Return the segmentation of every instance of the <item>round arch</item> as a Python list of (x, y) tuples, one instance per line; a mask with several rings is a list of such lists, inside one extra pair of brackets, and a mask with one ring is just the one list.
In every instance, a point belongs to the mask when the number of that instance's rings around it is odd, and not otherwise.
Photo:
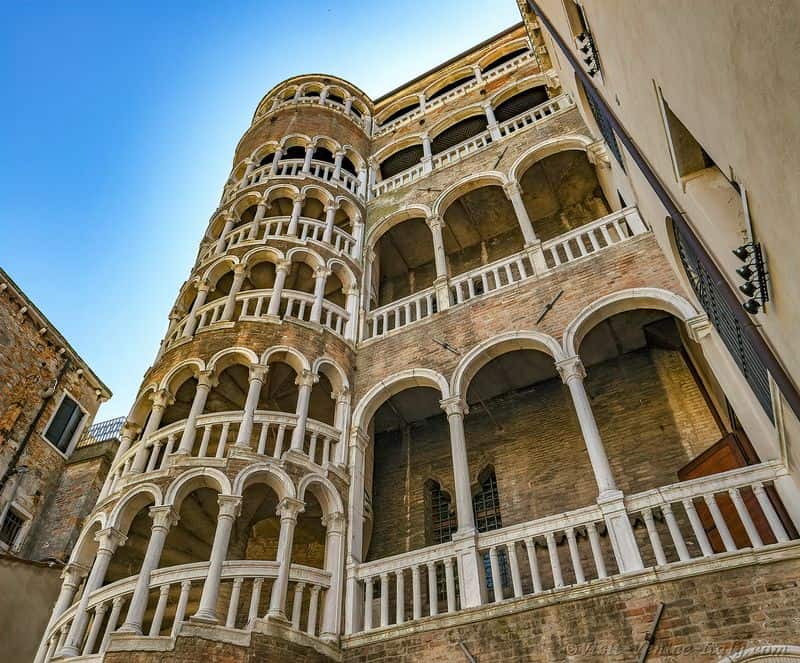
[(241, 259), (241, 263), (249, 269), (261, 262), (269, 262), (275, 264), (285, 259), (284, 253), (273, 247), (262, 246), (248, 251)]
[(507, 54), (524, 48), (530, 50), (530, 44), (527, 37), (521, 37), (516, 39), (510, 40), (498, 46), (479, 58), (477, 63), (482, 70), (495, 61)]
[(327, 377), (334, 391), (341, 391), (349, 389), (350, 385), (345, 372), (334, 360), (327, 356), (323, 356), (316, 359), (313, 364), (311, 369), (313, 373), (318, 374), (322, 373)]
[(108, 527), (110, 520), (105, 513), (101, 512), (96, 514), (86, 521), (76, 541), (69, 559), (69, 564), (76, 564), (87, 569), (91, 568), (97, 547), (97, 543), (94, 538), (96, 533)]
[(497, 357), (516, 350), (532, 350), (542, 352), (552, 357), (555, 363), (565, 357), (561, 346), (555, 338), (541, 332), (521, 330), (499, 334), (477, 345), (463, 356), (452, 375), (450, 383), (450, 391), (453, 396), (465, 397), (470, 383), (481, 368)]
[(293, 248), (287, 252), (286, 259), (292, 262), (302, 262), (306, 264), (312, 269), (317, 269), (325, 267), (325, 262), (321, 256), (314, 251), (303, 246)]
[(539, 143), (519, 156), (512, 165), (508, 173), (508, 181), (519, 182), (524, 174), (534, 163), (559, 152), (574, 150), (587, 151), (587, 146), (594, 141), (590, 137), (577, 134), (573, 134), (550, 139)]
[(151, 409), (152, 401), (152, 397), (158, 389), (158, 385), (154, 383), (150, 383), (141, 390), (136, 399), (127, 416), (127, 420), (138, 426), (143, 426), (148, 415)]
[(433, 213), (427, 205), (417, 204), (413, 204), (405, 207), (381, 218), (371, 227), (366, 240), (366, 245), (368, 249), (373, 249), (381, 237), (389, 230), (393, 227), (410, 219), (419, 218), (429, 219)]
[(493, 108), (495, 108), (507, 100), (520, 93), (535, 87), (546, 87), (548, 82), (546, 76), (542, 74), (535, 74), (515, 82), (499, 90), (492, 95), (489, 100)]
[(171, 388), (175, 382), (181, 378), (186, 378), (190, 376), (196, 376), (206, 368), (204, 361), (198, 358), (190, 358), (182, 361), (173, 367), (162, 379), (158, 389), (167, 389), (170, 393), (174, 393)]
[(245, 365), (257, 365), (259, 362), (259, 357), (254, 351), (248, 348), (240, 346), (234, 346), (217, 352), (209, 360), (207, 364), (208, 370), (212, 371), (216, 374), (233, 364), (238, 363)]
[(338, 492), (332, 482), (327, 478), (321, 475), (315, 474), (308, 474), (302, 478), (298, 486), (297, 494), (299, 500), (305, 501), (305, 496), (306, 490), (310, 490), (317, 499), (323, 510), (325, 517), (335, 513), (344, 513), (344, 508), (342, 500)]
[(208, 284), (210, 289), (214, 289), (218, 281), (227, 273), (233, 270), (240, 262), (239, 258), (234, 255), (226, 255), (217, 259), (207, 268), (202, 277), (202, 281)]
[(563, 338), (563, 348), (566, 357), (575, 356), (582, 340), (591, 329), (608, 317), (631, 310), (646, 308), (664, 311), (685, 322), (699, 313), (691, 303), (679, 295), (659, 288), (635, 288), (620, 291), (601, 297), (584, 308), (566, 327)]
[(275, 361), (280, 361), (284, 362), (293, 368), (298, 375), (305, 371), (310, 370), (310, 364), (307, 358), (300, 352), (288, 346), (282, 345), (271, 347), (263, 353), (260, 359), (260, 364), (266, 366)]
[(432, 141), (440, 134), (461, 121), (473, 117), (477, 117), (481, 116), (485, 118), (485, 111), (481, 104), (477, 103), (462, 108), (448, 115), (437, 122), (428, 129), (428, 134)]
[(497, 171), (487, 171), (466, 176), (445, 189), (439, 196), (435, 202), (432, 209), (434, 215), (442, 216), (450, 205), (459, 197), (476, 189), (489, 186), (505, 186), (509, 181), (507, 177), (504, 173)]
[(454, 82), (464, 79), (464, 83), (467, 83), (466, 79), (470, 77), (474, 78), (474, 72), (471, 65), (465, 65), (453, 70), (445, 75), (440, 77), (426, 87), (423, 91), (425, 98), (429, 100), (434, 97), (444, 88)]
[(446, 379), (439, 373), (433, 370), (424, 368), (414, 368), (398, 372), (393, 376), (379, 382), (371, 387), (359, 401), (353, 412), (353, 427), (364, 430), (379, 407), (392, 396), (406, 389), (417, 387), (428, 387), (440, 391), (443, 400), (450, 397), (450, 389)]
[(299, 146), (305, 148), (311, 144), (311, 138), (304, 134), (297, 133), (293, 134), (289, 134), (281, 139), (280, 146), (283, 152), (292, 147)]
[(404, 149), (412, 146), (421, 145), (423, 141), (422, 137), (423, 133), (415, 133), (404, 137), (385, 146), (372, 155), (371, 160), (379, 164)]
[(163, 504), (172, 506), (175, 512), (179, 512), (183, 499), (196, 489), (206, 487), (216, 490), (219, 494), (230, 495), (232, 489), (229, 479), (222, 471), (214, 468), (197, 468), (185, 472), (174, 479), (167, 490)]
[(147, 483), (138, 486), (117, 502), (110, 515), (108, 521), (110, 526), (126, 534), (134, 517), (143, 507), (152, 502), (152, 506), (161, 506), (164, 502), (162, 491), (156, 484)]
[(410, 113), (413, 105), (418, 107), (419, 103), (419, 99), (417, 94), (408, 94), (408, 95), (401, 97), (385, 107), (376, 115), (375, 119), (378, 125), (383, 125), (388, 117), (401, 110), (404, 108), (409, 108)]
[(274, 490), (279, 500), (287, 498), (295, 498), (296, 494), (294, 483), (288, 474), (281, 468), (271, 463), (256, 463), (245, 468), (235, 477), (232, 490), (233, 495), (242, 496), (244, 492), (249, 486), (259, 483), (267, 484)]

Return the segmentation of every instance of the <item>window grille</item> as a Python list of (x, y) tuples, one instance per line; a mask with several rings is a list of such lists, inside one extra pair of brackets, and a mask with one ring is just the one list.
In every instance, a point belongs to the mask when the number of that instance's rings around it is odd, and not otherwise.
[(11, 508), (8, 511), (0, 529), (0, 540), (10, 547), (14, 546), (25, 521), (23, 517)]
[(510, 119), (546, 102), (548, 98), (546, 87), (542, 86), (537, 86), (515, 95), (498, 105), (494, 110), (494, 114), (497, 122), (503, 122)]
[(485, 131), (488, 123), (485, 113), (462, 120), (446, 129), (434, 138), (431, 142), (431, 150), (432, 154), (438, 154), (464, 141)]
[(64, 396), (57, 411), (46, 431), (44, 437), (61, 451), (66, 452), (70, 442), (78, 427), (83, 416), (83, 412), (75, 401), (67, 395)]
[(599, 108), (591, 95), (586, 92), (584, 87), (584, 93), (590, 107), (592, 114), (609, 149), (624, 172), (625, 170), (616, 136), (611, 125), (608, 121), (603, 111)]
[[(476, 527), (480, 533), (502, 528), (502, 522), (495, 471), (491, 469), (481, 483), (480, 491), (473, 496), (473, 508)], [(502, 586), (510, 586), (510, 571), (506, 551), (501, 548), (497, 550)], [(487, 587), (490, 591), (494, 589), (494, 579), (491, 573), (490, 553), (486, 552), (482, 555)]]
[(457, 520), (456, 515), (452, 509), (450, 499), (441, 489), (438, 483), (433, 482), (430, 488), (432, 535), (432, 544), (438, 544), (450, 541), (457, 528)]
[(416, 165), (420, 162), (423, 156), (423, 149), (422, 145), (413, 145), (391, 155), (381, 163), (380, 168), (382, 178), (387, 179)]
[(715, 283), (681, 233), (677, 225), (672, 224), (677, 247), (684, 270), (701, 305), (708, 316), (768, 417), (774, 422), (768, 372), (758, 356), (726, 301), (719, 291)]

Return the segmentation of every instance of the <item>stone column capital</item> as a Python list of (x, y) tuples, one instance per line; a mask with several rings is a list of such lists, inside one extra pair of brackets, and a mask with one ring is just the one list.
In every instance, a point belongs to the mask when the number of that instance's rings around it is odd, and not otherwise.
[(444, 410), (448, 417), (456, 414), (464, 416), (470, 411), (464, 399), (460, 397), (456, 396), (441, 400), (440, 401), (440, 407)]
[(303, 370), (300, 375), (297, 376), (295, 383), (298, 387), (303, 386), (311, 387), (319, 381), (319, 377), (317, 374), (307, 370)]
[(279, 502), (276, 509), (276, 514), (280, 519), (282, 521), (287, 520), (296, 521), (300, 513), (304, 512), (305, 508), (304, 502), (295, 498), (286, 497)]
[(207, 293), (211, 288), (209, 283), (205, 281), (198, 284), (197, 288), (198, 294), (201, 292), (205, 292)]
[(174, 403), (175, 399), (171, 392), (166, 389), (162, 389), (153, 393), (152, 402), (152, 408), (164, 408)]
[(440, 215), (432, 215), (426, 218), (426, 223), (432, 231), (443, 228), (445, 224), (444, 218)]
[(276, 271), (281, 271), (287, 274), (291, 269), (292, 262), (289, 260), (281, 260), (275, 263), (275, 267)]
[(366, 449), (370, 441), (370, 438), (366, 431), (361, 427), (356, 425), (351, 426), (350, 447), (356, 447), (363, 453)]
[(327, 533), (343, 533), (345, 529), (345, 525), (346, 521), (344, 513), (340, 512), (331, 512), (333, 513), (323, 515), (322, 520), (322, 525), (327, 528)]
[(120, 437), (127, 437), (131, 439), (135, 438), (142, 430), (142, 426), (135, 423), (133, 421), (127, 420), (123, 425), (120, 432)]
[(63, 569), (60, 577), (61, 577), (65, 584), (75, 586), (79, 584), (81, 579), (89, 573), (90, 569), (83, 565), (73, 562), (69, 562)]
[(338, 390), (332, 391), (331, 398), (338, 403), (345, 403), (349, 404), (351, 399), (351, 393), (348, 387), (344, 387)]
[(346, 151), (342, 149), (340, 149), (335, 152), (334, 153), (334, 157), (337, 158), (344, 158), (346, 155)]
[(332, 272), (329, 268), (325, 267), (319, 267), (315, 269), (314, 274), (315, 279), (325, 279), (330, 276)]
[(248, 272), (248, 267), (245, 263), (241, 263), (235, 265), (233, 269), (234, 276), (243, 276)]
[(154, 530), (159, 528), (167, 530), (177, 523), (179, 519), (179, 515), (178, 514), (171, 505), (149, 507), (149, 514), (153, 521), (152, 528)]
[(331, 212), (332, 211), (338, 211), (339, 209), (339, 203), (336, 201), (331, 201), (333, 202), (329, 202), (325, 203), (324, 208), (324, 212), (327, 214)]
[(237, 518), (241, 510), (242, 499), (240, 496), (232, 495), (226, 495), (222, 494), (218, 496), (219, 511), (218, 514), (218, 518)]
[(571, 380), (577, 380), (582, 381), (587, 375), (585, 368), (582, 361), (578, 355), (571, 357), (556, 362), (556, 367), (564, 383), (568, 385)]
[(686, 324), (690, 338), (696, 342), (700, 343), (706, 337), (711, 333), (711, 324), (707, 314), (703, 313), (689, 318), (686, 322)]
[(198, 388), (203, 387), (209, 389), (215, 387), (218, 383), (218, 379), (211, 370), (201, 370), (198, 375)]
[(124, 545), (127, 539), (127, 536), (119, 530), (113, 527), (109, 527), (99, 531), (95, 535), (95, 539), (99, 544), (98, 552), (103, 551), (111, 553), (119, 546)]
[(297, 204), (298, 203), (303, 204), (306, 200), (306, 195), (304, 194), (295, 194), (292, 198), (293, 203)]
[(266, 377), (270, 367), (259, 364), (249, 366), (249, 382), (258, 381), (263, 383)]
[(520, 196), (522, 193), (522, 189), (519, 183), (515, 181), (511, 181), (504, 184), (502, 188), (506, 196), (510, 199), (514, 197)]
[(590, 144), (586, 148), (587, 158), (592, 165), (601, 166), (610, 166), (610, 156), (606, 141), (601, 139)]

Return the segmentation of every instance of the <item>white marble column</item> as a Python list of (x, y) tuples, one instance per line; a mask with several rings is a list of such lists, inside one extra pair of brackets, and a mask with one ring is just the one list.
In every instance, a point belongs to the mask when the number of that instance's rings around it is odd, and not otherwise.
[(287, 236), (296, 237), (297, 233), (298, 225), (304, 203), (306, 199), (304, 195), (296, 195), (293, 200), (293, 206), (288, 227), (286, 232)]
[(363, 521), (365, 494), (365, 453), (369, 440), (368, 434), (357, 426), (352, 426), (350, 434), (349, 457), (350, 486), (348, 494), (348, 521), (350, 525), (347, 530), (348, 534), (347, 549), (347, 584), (345, 596), (345, 633), (350, 634), (357, 632), (361, 626), (361, 607), (363, 603), (361, 592), (361, 585), (356, 574), (357, 564), (362, 561), (363, 547)]
[(142, 634), (142, 624), (148, 600), (151, 573), (158, 568), (164, 544), (170, 527), (176, 523), (179, 518), (171, 506), (150, 507), (150, 514), (152, 521), (151, 532), (143, 562), (139, 571), (134, 591), (130, 601), (125, 622), (119, 630), (123, 632)]
[(161, 420), (166, 407), (174, 401), (174, 398), (168, 390), (164, 389), (157, 392), (153, 395), (151, 412), (141, 436), (131, 469), (131, 473), (140, 473), (145, 470), (149, 449), (146, 443), (150, 436), (154, 434), (160, 426)]
[(302, 171), (305, 174), (309, 174), (311, 169), (311, 164), (316, 145), (312, 143), (307, 146), (306, 149)]
[(357, 179), (358, 181), (358, 195), (364, 200), (368, 199), (368, 190), (369, 182), (368, 168), (365, 166), (361, 166), (358, 171)]
[(326, 641), (337, 642), (339, 634), (341, 621), (342, 595), (344, 587), (344, 559), (345, 553), (344, 538), (346, 526), (344, 513), (336, 512), (323, 516), (322, 522), (326, 529), (326, 541), (324, 561), (324, 569), (331, 574), (331, 584), (325, 595), (323, 609), (320, 638)]
[(197, 612), (192, 616), (191, 620), (209, 623), (217, 623), (216, 607), (219, 590), (223, 564), (226, 558), (233, 524), (240, 511), (241, 505), (241, 497), (230, 495), (218, 495), (219, 510), (209, 563)]
[(224, 212), (225, 223), (215, 246), (215, 254), (217, 255), (222, 254), (225, 248), (225, 243), (227, 236), (234, 227), (235, 223), (235, 217), (229, 212)]
[(314, 276), (315, 280), (314, 295), (314, 300), (310, 315), (310, 322), (319, 324), (322, 316), (326, 281), (331, 272), (330, 270), (323, 267), (315, 269)]
[(436, 277), (434, 281), (434, 286), (436, 293), (438, 310), (443, 310), (449, 308), (450, 304), (447, 263), (443, 237), (443, 231), (444, 221), (441, 216), (431, 216), (426, 219), (426, 222), (431, 231), (434, 254)]
[(586, 371), (578, 355), (555, 363), (564, 383), (569, 389), (582, 433), (598, 488), (600, 498), (616, 495), (619, 491), (616, 485), (584, 385)]
[(318, 382), (319, 376), (311, 371), (303, 370), (301, 374), (297, 376), (295, 383), (298, 387), (298, 396), (296, 410), (296, 425), (291, 438), (291, 449), (304, 453), (305, 433), (312, 387)]
[(491, 102), (486, 102), (482, 104), (487, 120), (487, 129), (489, 130), (492, 141), (499, 141), (502, 137), (499, 130), (499, 126), (495, 116)]
[(271, 164), (270, 169), (269, 175), (274, 176), (277, 174), (279, 163), (283, 156), (283, 148), (278, 147), (275, 152), (273, 156), (273, 160)]
[(246, 167), (242, 178), (239, 184), (239, 188), (241, 189), (249, 186), (249, 178), (255, 168), (256, 164), (252, 159), (248, 158), (245, 162)]
[(268, 209), (270, 208), (269, 200), (261, 199), (257, 205), (256, 212), (254, 216), (248, 236), (248, 240), (254, 240), (258, 237), (260, 225), (264, 218)]
[(427, 132), (422, 135), (423, 158), (422, 156), (421, 162), (423, 167), (423, 173), (429, 173), (433, 170), (432, 163), (432, 159), (431, 138)]
[(353, 232), (354, 242), (351, 254), (352, 258), (357, 261), (361, 260), (362, 256), (364, 236), (364, 224), (359, 215), (353, 221)]
[(141, 427), (136, 424), (132, 421), (129, 418), (123, 425), (120, 432), (120, 444), (115, 455), (114, 462), (115, 463), (129, 450), (133, 441), (141, 430)]
[(332, 176), (332, 181), (335, 182), (340, 178), (342, 166), (342, 162), (345, 155), (345, 151), (337, 151), (334, 156), (334, 170)]
[(332, 242), (334, 226), (335, 216), (338, 209), (336, 205), (331, 203), (325, 206), (325, 229), (321, 240), (326, 243), (331, 244)]
[(472, 66), (473, 72), (476, 82), (480, 85), (482, 85), (484, 81), (480, 65), (476, 64)]
[(556, 367), (570, 392), (598, 488), (599, 493), (597, 501), (603, 514), (618, 567), (622, 573), (639, 570), (644, 568), (637, 542), (626, 509), (622, 492), (617, 488), (584, 385), (586, 371), (578, 355), (557, 362)]
[(275, 280), (269, 302), (267, 311), (267, 315), (275, 317), (279, 316), (281, 297), (287, 275), (291, 269), (291, 261), (279, 261), (275, 266)]
[(242, 419), (234, 446), (240, 447), (249, 448), (254, 422), (254, 417), (258, 403), (262, 387), (268, 371), (268, 367), (261, 365), (252, 365), (249, 369), (249, 385)]
[(349, 389), (345, 387), (339, 391), (332, 392), (332, 396), (335, 400), (336, 404), (335, 409), (334, 428), (340, 431), (340, 438), (335, 451), (334, 463), (338, 465), (345, 465), (347, 461), (348, 435), (350, 412), (351, 393)]
[(187, 338), (193, 336), (198, 323), (198, 316), (197, 311), (205, 304), (210, 286), (206, 283), (201, 283), (198, 287), (197, 295), (191, 308), (187, 322), (182, 334), (182, 337)]
[(302, 501), (292, 498), (284, 498), (278, 505), (276, 512), (280, 519), (280, 528), (277, 553), (277, 560), (279, 564), (278, 573), (272, 588), (268, 617), (273, 619), (286, 620), (285, 611), (286, 597), (291, 567), (291, 556), (294, 532), (299, 514), (303, 512), (305, 506)]
[(220, 317), (220, 321), (229, 321), (232, 319), (235, 309), (237, 295), (240, 291), (243, 283), (247, 275), (247, 266), (243, 264), (239, 264), (234, 267), (234, 275), (230, 291), (229, 291), (222, 313)]
[(113, 528), (108, 528), (98, 532), (95, 537), (99, 545), (92, 567), (87, 579), (64, 645), (58, 653), (60, 657), (73, 657), (79, 655), (83, 638), (88, 620), (87, 609), (90, 595), (102, 586), (110, 561), (117, 547), (125, 542), (126, 538), (120, 531)]
[(539, 241), (535, 233), (526, 208), (522, 198), (522, 191), (520, 185), (515, 181), (506, 183), (503, 187), (503, 191), (512, 205), (518, 221), (526, 246), (534, 244)]
[(191, 455), (193, 449), (196, 433), (197, 418), (203, 413), (207, 397), (210, 390), (216, 383), (216, 379), (210, 371), (202, 371), (199, 375), (195, 394), (189, 414), (185, 422), (184, 430), (176, 454)]
[(82, 579), (88, 574), (89, 570), (81, 565), (71, 562), (66, 565), (61, 573), (62, 583), (59, 595), (53, 608), (35, 659), (34, 663), (41, 663), (44, 659), (47, 649), (47, 636), (52, 625), (64, 612), (72, 603), (76, 592)]
[(456, 507), (459, 532), (473, 532), (475, 529), (466, 444), (463, 422), (463, 418), (468, 411), (467, 405), (462, 398), (452, 397), (447, 399), (440, 401), (441, 407), (446, 413), (450, 430), (451, 453), (456, 499)]
[(344, 338), (348, 341), (355, 341), (356, 337), (358, 313), (359, 293), (358, 289), (354, 287), (352, 288), (344, 288), (342, 291), (346, 298), (345, 303), (345, 308), (348, 314), (348, 318), (344, 330)]

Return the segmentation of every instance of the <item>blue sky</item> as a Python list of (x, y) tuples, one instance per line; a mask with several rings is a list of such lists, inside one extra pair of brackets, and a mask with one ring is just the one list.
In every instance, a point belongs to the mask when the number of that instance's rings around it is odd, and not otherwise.
[(276, 83), (297, 73), (322, 72), (344, 77), (375, 97), (520, 20), (514, 0), (438, 0), (377, 3), (309, 0), (302, 2), (215, 3), (193, 2), (56, 2), (6, 4), (0, 31), (0, 86), (5, 96), (0, 108), (0, 230), (0, 263), (113, 391), (115, 397), (101, 409), (98, 420), (126, 414), (159, 345), (177, 290), (188, 275), (200, 239), (230, 169), (234, 148), (261, 97)]

